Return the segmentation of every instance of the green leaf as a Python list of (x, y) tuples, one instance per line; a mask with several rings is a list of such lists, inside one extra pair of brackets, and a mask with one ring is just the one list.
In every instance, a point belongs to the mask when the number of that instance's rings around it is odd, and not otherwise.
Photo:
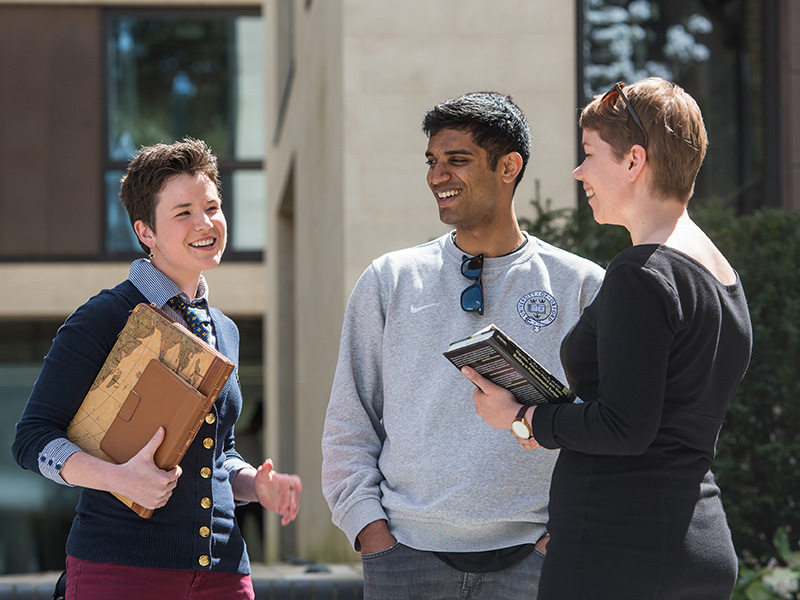
[(745, 597), (749, 600), (776, 600), (777, 596), (759, 583), (757, 584), (748, 586), (745, 590)]
[(773, 537), (773, 543), (777, 552), (778, 557), (782, 560), (784, 564), (788, 564), (792, 561), (792, 556), (787, 528), (782, 527), (777, 529)]

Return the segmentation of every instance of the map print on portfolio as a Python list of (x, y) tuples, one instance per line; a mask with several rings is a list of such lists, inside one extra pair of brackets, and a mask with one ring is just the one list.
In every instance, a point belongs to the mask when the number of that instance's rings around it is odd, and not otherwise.
[(101, 441), (149, 361), (155, 358), (166, 365), (194, 388), (206, 395), (213, 391), (208, 387), (216, 387), (211, 380), (217, 379), (213, 371), (225, 366), (232, 369), (232, 363), (213, 348), (200, 340), (159, 310), (149, 304), (140, 304), (133, 309), (130, 317), (67, 431), (68, 438), (88, 453), (107, 461), (112, 461), (100, 448)]

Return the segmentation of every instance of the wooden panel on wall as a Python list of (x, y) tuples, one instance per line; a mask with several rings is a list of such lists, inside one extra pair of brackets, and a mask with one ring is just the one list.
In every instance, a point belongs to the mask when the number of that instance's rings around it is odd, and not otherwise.
[(0, 257), (73, 257), (98, 255), (102, 250), (102, 71), (102, 32), (100, 8), (94, 7), (7, 6), (0, 6), (0, 211)]

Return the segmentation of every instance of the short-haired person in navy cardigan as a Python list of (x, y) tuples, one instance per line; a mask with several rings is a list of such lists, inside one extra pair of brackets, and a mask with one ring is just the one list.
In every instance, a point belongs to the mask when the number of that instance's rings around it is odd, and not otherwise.
[[(197, 307), (205, 317), (209, 342), (232, 361), (238, 364), (239, 332), (233, 321), (207, 303), (208, 290), (202, 271), (218, 266), (226, 245), (227, 227), (220, 200), (217, 160), (204, 142), (187, 138), (181, 142), (144, 147), (129, 164), (119, 193), (141, 245), (150, 258), (133, 261), (128, 280), (93, 297), (75, 311), (58, 331), (16, 430), (12, 453), (21, 466), (65, 485), (83, 488), (67, 543), (67, 600), (120, 600), (148, 598), (254, 599), (247, 551), (233, 512), (235, 505), (254, 501), (281, 515), (284, 526), (296, 518), (302, 485), (299, 476), (278, 473), (269, 459), (256, 468), (245, 462), (235, 449), (233, 427), (241, 411), (242, 397), (236, 373), (231, 375), (178, 468), (163, 472), (152, 459), (165, 434), (161, 427), (146, 446), (128, 462), (117, 466), (85, 453), (66, 438), (66, 430), (126, 322), (132, 308), (143, 301), (160, 307), (177, 320), (186, 320), (178, 309), (183, 303)], [(157, 509), (149, 520), (140, 517), (108, 492), (118, 493), (147, 508)]]
[[(583, 402), (532, 406), (519, 416), (530, 424), (520, 443), (535, 453), (560, 448), (551, 484), (548, 530), (551, 536), (541, 578), (538, 600), (640, 600), (644, 599), (729, 600), (737, 577), (737, 560), (717, 484), (711, 469), (717, 437), (729, 405), (747, 367), (752, 347), (751, 323), (741, 280), (721, 252), (691, 219), (686, 208), (706, 151), (707, 139), (701, 111), (693, 98), (678, 86), (659, 78), (649, 78), (627, 87), (619, 83), (587, 105), (580, 114), (585, 159), (573, 172), (585, 191), (596, 222), (625, 226), (634, 244), (612, 259), (598, 294), (563, 341), (560, 354), (569, 385)], [(496, 429), (508, 429), (522, 407), (506, 392), (468, 369), (467, 376), (477, 385), (473, 395), (479, 415)]]

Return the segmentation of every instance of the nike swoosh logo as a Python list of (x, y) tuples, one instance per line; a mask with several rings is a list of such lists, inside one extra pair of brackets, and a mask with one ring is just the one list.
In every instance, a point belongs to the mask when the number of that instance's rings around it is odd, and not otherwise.
[(432, 303), (434, 304), (429, 304), (420, 306), (416, 307), (418, 306), (411, 305), (410, 310), (411, 314), (415, 314), (428, 308), (436, 306), (440, 304), (441, 303)]

